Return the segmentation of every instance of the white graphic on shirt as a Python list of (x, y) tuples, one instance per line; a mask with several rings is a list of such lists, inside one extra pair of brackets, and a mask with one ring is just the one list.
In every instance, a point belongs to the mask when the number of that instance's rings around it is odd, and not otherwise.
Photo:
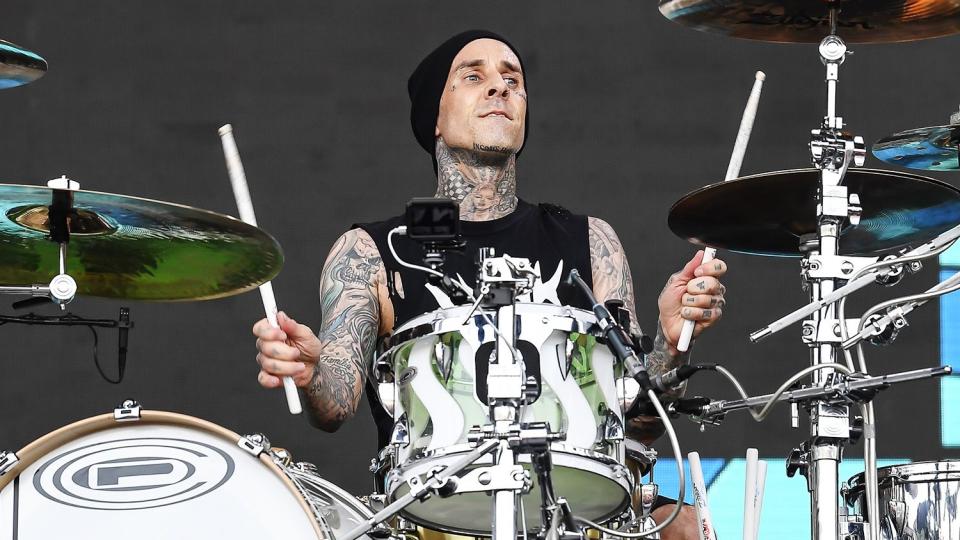
[[(560, 260), (557, 268), (550, 279), (545, 282), (542, 279), (542, 274), (539, 261), (534, 264), (534, 269), (540, 277), (535, 280), (534, 286), (532, 291), (517, 298), (521, 302), (548, 303), (556, 305), (561, 305), (558, 295), (558, 290), (564, 266), (563, 260)], [(439, 308), (444, 309), (454, 307), (454, 304), (446, 293), (437, 286), (427, 283), (426, 286), (427, 290), (431, 292), (438, 304)], [(458, 273), (457, 278), (461, 283), (469, 288), (473, 289)]]

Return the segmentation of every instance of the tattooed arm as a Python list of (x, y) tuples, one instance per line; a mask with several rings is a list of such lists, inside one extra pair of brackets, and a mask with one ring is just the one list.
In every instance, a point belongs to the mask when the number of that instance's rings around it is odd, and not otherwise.
[[(636, 312), (632, 277), (628, 261), (618, 237), (612, 227), (601, 219), (590, 217), (588, 221), (588, 228), (592, 269), (594, 294), (600, 302), (612, 299), (618, 299), (623, 301), (631, 316), (631, 333), (639, 333)], [(654, 350), (646, 356), (647, 369), (651, 376), (662, 374), (680, 365), (687, 360), (688, 356), (681, 354), (674, 348), (670, 346), (665, 338), (660, 323), (654, 342)], [(677, 396), (682, 395), (683, 389), (677, 391)]]
[[(703, 265), (701, 251), (680, 271), (671, 276), (658, 299), (659, 315), (654, 350), (646, 356), (647, 369), (651, 376), (662, 374), (689, 361), (689, 353), (679, 353), (676, 346), (684, 320), (697, 320), (694, 332), (695, 336), (717, 321), (723, 313), (725, 288), (717, 279), (726, 272), (726, 264), (719, 258)], [(621, 299), (631, 314), (631, 332), (637, 332), (633, 287), (630, 269), (620, 241), (610, 225), (602, 220), (590, 217), (588, 223), (594, 292), (598, 300)], [(628, 421), (627, 435), (648, 445), (663, 433), (662, 423), (656, 417), (639, 417)], [(686, 384), (667, 397), (682, 397)]]
[(381, 321), (381, 288), (385, 289), (385, 271), (374, 241), (363, 230), (355, 229), (344, 234), (336, 241), (325, 262), (320, 281), (321, 323), (319, 334), (314, 335), (312, 330), (282, 314), (278, 318), (281, 329), (271, 329), (264, 319), (254, 325), (254, 334), (258, 336), (258, 361), (262, 367), (258, 379), (264, 387), (279, 387), (281, 376), (290, 375), (302, 390), (312, 424), (326, 431), (335, 431), (354, 414), (359, 404), (367, 371), (367, 364), (372, 358)]

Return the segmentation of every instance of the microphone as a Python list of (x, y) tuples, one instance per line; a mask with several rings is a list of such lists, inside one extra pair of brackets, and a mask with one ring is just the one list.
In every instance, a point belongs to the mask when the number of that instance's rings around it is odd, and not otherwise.
[(118, 378), (122, 380), (125, 370), (127, 350), (128, 350), (128, 335), (129, 329), (133, 327), (133, 323), (130, 320), (130, 310), (126, 307), (121, 307), (117, 324), (118, 332)]
[[(703, 413), (705, 408), (711, 403), (711, 399), (704, 397), (699, 396), (691, 398), (680, 398), (667, 404), (666, 410), (670, 415), (677, 414), (698, 415)], [(624, 417), (628, 420), (639, 416), (658, 416), (656, 409), (649, 401), (638, 399), (631, 408), (624, 413)]]
[(637, 356), (633, 349), (629, 339), (626, 334), (604, 305), (598, 302), (593, 293), (580, 276), (576, 268), (570, 270), (566, 283), (570, 285), (576, 285), (592, 305), (593, 312), (598, 319), (598, 323), (606, 338), (608, 346), (623, 365), (628, 375), (632, 377), (640, 386), (641, 390), (645, 393), (653, 388), (649, 375), (643, 363)]

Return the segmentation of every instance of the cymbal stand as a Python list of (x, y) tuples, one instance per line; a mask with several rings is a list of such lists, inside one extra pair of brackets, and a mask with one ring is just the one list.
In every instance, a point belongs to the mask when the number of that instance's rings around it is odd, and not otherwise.
[[(844, 132), (842, 118), (836, 115), (836, 97), (839, 69), (847, 54), (846, 46), (842, 39), (832, 33), (821, 41), (819, 48), (820, 57), (826, 68), (827, 96), (827, 113), (819, 129), (812, 130), (809, 146), (813, 163), (821, 172), (821, 185), (818, 191), (816, 243), (806, 246), (808, 252), (802, 263), (804, 280), (810, 291), (811, 301), (815, 302), (834, 291), (838, 281), (844, 279), (843, 266), (845, 258), (838, 256), (838, 237), (844, 224), (858, 225), (861, 211), (858, 194), (850, 194), (847, 187), (841, 184), (850, 165), (861, 166), (864, 162), (865, 148), (862, 138)], [(807, 479), (811, 502), (811, 531), (813, 540), (837, 540), (839, 536), (839, 464), (842, 457), (842, 446), (851, 439), (850, 405), (817, 399), (807, 405), (810, 421), (810, 438), (794, 453)], [(839, 350), (839, 325), (850, 323), (837, 320), (836, 305), (831, 303), (812, 315), (812, 319), (804, 322), (804, 340), (809, 347), (812, 365), (837, 362)], [(813, 384), (821, 386), (836, 373), (829, 368), (813, 373)]]
[(79, 183), (62, 176), (63, 177), (48, 181), (48, 187), (55, 188), (52, 192), (52, 198), (48, 216), (49, 234), (50, 240), (58, 244), (59, 272), (47, 285), (37, 284), (26, 286), (6, 286), (0, 285), (0, 294), (27, 295), (36, 298), (47, 297), (65, 311), (67, 304), (73, 300), (77, 291), (77, 282), (66, 273), (67, 247), (70, 235), (68, 217), (74, 201), (72, 191), (80, 189)]

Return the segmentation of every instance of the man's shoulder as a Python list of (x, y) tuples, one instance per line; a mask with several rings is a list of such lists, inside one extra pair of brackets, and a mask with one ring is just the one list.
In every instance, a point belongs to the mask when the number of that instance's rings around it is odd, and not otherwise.
[(376, 221), (353, 223), (348, 230), (354, 230), (359, 229), (364, 231), (370, 235), (373, 239), (385, 238), (388, 232), (396, 227), (404, 224), (405, 218), (403, 215), (399, 215)]

